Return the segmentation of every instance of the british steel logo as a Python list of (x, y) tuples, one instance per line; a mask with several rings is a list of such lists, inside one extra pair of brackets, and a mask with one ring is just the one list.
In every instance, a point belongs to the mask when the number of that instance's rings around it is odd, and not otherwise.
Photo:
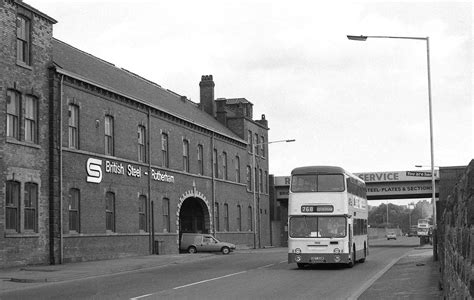
[(95, 183), (100, 183), (102, 180), (102, 160), (93, 158), (89, 158), (86, 163), (87, 177), (86, 181), (88, 182)]

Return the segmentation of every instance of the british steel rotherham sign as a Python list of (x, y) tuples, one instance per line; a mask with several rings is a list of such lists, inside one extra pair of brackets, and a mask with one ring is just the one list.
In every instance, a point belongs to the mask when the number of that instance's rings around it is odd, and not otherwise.
[[(92, 158), (88, 158), (86, 164), (86, 170), (87, 174), (86, 181), (91, 183), (95, 183), (100, 184), (103, 178), (103, 172), (116, 175), (123, 176), (138, 178), (148, 175), (148, 172), (142, 170), (141, 166), (136, 166), (129, 164), (124, 164), (120, 162), (116, 162), (107, 160), (104, 161), (100, 159)], [(157, 170), (151, 169), (151, 176), (153, 180), (158, 181), (169, 183), (174, 183), (174, 176), (168, 174), (164, 172)]]

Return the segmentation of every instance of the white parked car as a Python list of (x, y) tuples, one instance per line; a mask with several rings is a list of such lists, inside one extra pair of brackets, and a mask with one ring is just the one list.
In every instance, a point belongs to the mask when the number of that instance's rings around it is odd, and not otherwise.
[(232, 251), (237, 247), (232, 243), (222, 242), (218, 240), (210, 234), (190, 233), (183, 233), (181, 237), (180, 248), (181, 251), (185, 251), (189, 253), (204, 252), (221, 252), (224, 254), (228, 254)]

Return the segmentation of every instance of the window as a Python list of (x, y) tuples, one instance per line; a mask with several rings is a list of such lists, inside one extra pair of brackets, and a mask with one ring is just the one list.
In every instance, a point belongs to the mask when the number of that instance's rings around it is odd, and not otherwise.
[(38, 185), (35, 183), (25, 183), (24, 200), (24, 231), (32, 231), (37, 232), (37, 213)]
[(225, 152), (223, 152), (223, 163), (222, 161), (223, 169), (223, 177), (226, 181), (228, 179), (227, 164), (227, 153)]
[(248, 130), (248, 134), (247, 139), (249, 150), (250, 153), (253, 153), (253, 142), (252, 131), (250, 130)]
[(252, 180), (251, 167), (249, 166), (247, 166), (246, 172), (247, 186), (247, 190), (250, 191), (252, 190)]
[(256, 166), (254, 169), (254, 173), (253, 173), (255, 178), (254, 179), (254, 187), (256, 193), (258, 190), (258, 174)]
[(236, 156), (235, 159), (234, 164), (235, 162), (235, 176), (236, 182), (238, 182), (239, 183), (241, 179), (240, 176), (240, 160), (239, 156)]
[(114, 154), (114, 120), (112, 116), (107, 115), (106, 117), (105, 115), (105, 154), (113, 156)]
[(30, 20), (24, 16), (18, 15), (17, 18), (17, 61), (21, 62), (25, 64), (30, 65)]
[(217, 159), (218, 159), (217, 149), (214, 149), (213, 154), (213, 165), (214, 173), (214, 177), (218, 178), (219, 177), (218, 170), (218, 163)]
[(188, 172), (189, 172), (189, 143), (187, 140), (183, 140), (183, 171)]
[(143, 195), (140, 195), (139, 198), (138, 203), (139, 223), (139, 230), (142, 231), (147, 231), (147, 197)]
[(203, 175), (204, 173), (203, 155), (203, 146), (199, 144), (197, 149), (198, 167), (198, 174)]
[(169, 163), (168, 146), (168, 135), (164, 133), (162, 133), (162, 166), (167, 168), (169, 167)]
[(263, 191), (263, 173), (262, 169), (259, 169), (259, 193), (262, 193)]
[(259, 137), (258, 133), (255, 133), (255, 155), (259, 155)]
[(314, 174), (294, 174), (291, 179), (291, 188), (292, 192), (341, 192), (345, 190), (344, 177), (342, 174), (322, 174), (318, 175)]
[(162, 206), (163, 222), (163, 231), (166, 232), (170, 232), (170, 206), (169, 199), (165, 198), (163, 198)]
[(225, 231), (229, 231), (229, 210), (227, 202), (225, 205), (224, 203), (224, 217)]
[(138, 161), (141, 162), (145, 162), (147, 161), (146, 156), (146, 130), (145, 126), (139, 125), (138, 128)]
[(220, 231), (219, 212), (219, 203), (215, 202), (214, 208), (215, 220), (215, 232)]
[(268, 182), (268, 172), (266, 171), (264, 172), (265, 188), (265, 193), (269, 194), (267, 193), (269, 192), (268, 189), (269, 191)]
[(253, 216), (253, 211), (251, 206), (249, 206), (248, 209), (248, 215), (247, 219), (248, 225), (248, 229), (249, 231), (253, 231), (253, 224), (252, 220)]
[(261, 146), (261, 156), (264, 157), (265, 157), (265, 140), (264, 136), (261, 136), (261, 142), (260, 140)]
[(68, 207), (69, 215), (69, 231), (81, 232), (80, 231), (80, 217), (79, 213), (80, 197), (80, 193), (79, 189), (72, 188), (71, 190), (70, 188), (69, 199), (69, 209)]
[(24, 122), (25, 141), (36, 143), (37, 141), (37, 128), (38, 116), (37, 112), (38, 102), (36, 98), (29, 96), (25, 96), (25, 109)]
[(8, 90), (7, 93), (7, 136), (19, 140), (19, 136), (20, 104), (20, 95), (17, 91)]
[(15, 181), (7, 181), (6, 186), (6, 230), (12, 230), (18, 232), (19, 230), (19, 214), (20, 192), (20, 183)]
[(69, 119), (68, 124), (69, 144), (69, 148), (78, 149), (79, 149), (79, 130), (78, 132), (79, 126), (79, 108), (77, 105), (71, 104), (69, 106)]
[(107, 192), (106, 195), (106, 230), (108, 231), (115, 232), (115, 194), (111, 192)]
[(241, 210), (241, 206), (239, 205), (237, 205), (237, 230), (240, 231), (242, 230), (241, 213), (242, 213)]

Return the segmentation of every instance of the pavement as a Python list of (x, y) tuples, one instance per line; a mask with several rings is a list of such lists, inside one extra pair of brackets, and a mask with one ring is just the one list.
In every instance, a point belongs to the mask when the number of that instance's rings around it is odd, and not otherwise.
[[(30, 266), (4, 269), (0, 269), (0, 299), (2, 293), (15, 290), (53, 283), (71, 281), (122, 273), (138, 272), (145, 269), (149, 269), (172, 264), (181, 264), (194, 261), (213, 258), (215, 254), (209, 253), (198, 253), (194, 254), (154, 255), (136, 257), (132, 257), (108, 260), (52, 265)], [(426, 245), (421, 247), (416, 247), (405, 255), (395, 260), (382, 270), (355, 295), (352, 299), (442, 299), (442, 293), (438, 288), (439, 276), (439, 262), (433, 261), (433, 251), (432, 246)], [(281, 251), (281, 248), (268, 248), (264, 249), (238, 249), (237, 252), (268, 251)]]

